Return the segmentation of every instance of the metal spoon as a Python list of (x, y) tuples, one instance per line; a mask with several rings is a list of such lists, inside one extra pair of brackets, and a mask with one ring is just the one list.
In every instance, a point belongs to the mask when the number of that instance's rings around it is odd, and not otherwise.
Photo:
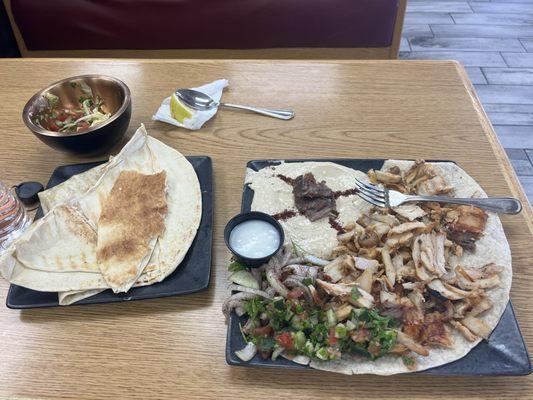
[(245, 110), (272, 117), (285, 120), (293, 119), (295, 112), (288, 110), (276, 110), (259, 108), (255, 107), (238, 105), (234, 104), (217, 102), (207, 94), (196, 90), (188, 89), (177, 89), (175, 93), (182, 102), (191, 108), (200, 111), (206, 111), (220, 106), (228, 108), (239, 109)]

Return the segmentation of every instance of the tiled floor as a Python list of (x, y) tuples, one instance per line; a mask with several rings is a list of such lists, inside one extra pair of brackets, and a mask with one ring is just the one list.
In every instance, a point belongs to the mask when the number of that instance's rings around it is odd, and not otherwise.
[(515, 168), (529, 199), (533, 202), (533, 0), (408, 0), (408, 5), (400, 51), (400, 59), (455, 59), (464, 64), (483, 104)]

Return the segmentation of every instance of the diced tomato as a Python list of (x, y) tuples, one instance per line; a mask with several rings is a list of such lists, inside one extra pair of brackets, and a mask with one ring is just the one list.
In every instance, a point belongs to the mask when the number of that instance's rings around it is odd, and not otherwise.
[(272, 336), (274, 332), (273, 328), (270, 326), (269, 325), (262, 327), (258, 327), (252, 330), (254, 336), (263, 336), (267, 337), (268, 336)]
[(68, 114), (64, 112), (60, 112), (57, 117), (57, 121), (58, 120), (62, 122), (65, 121), (68, 117), (69, 115)]
[(303, 295), (304, 294), (303, 290), (299, 289), (293, 289), (288, 293), (287, 297), (293, 299), (297, 299)]
[(329, 329), (328, 340), (329, 345), (333, 346), (334, 345), (338, 343), (338, 338), (335, 337), (335, 328), (333, 327)]
[(82, 121), (77, 124), (78, 129), (77, 129), (78, 131), (86, 129), (88, 129), (90, 125), (85, 121)]
[(283, 332), (285, 333), (282, 333), (276, 337), (276, 340), (280, 346), (284, 347), (286, 349), (292, 349), (293, 347), (293, 340), (291, 334), (287, 332)]
[(51, 121), (49, 125), (49, 130), (54, 131), (59, 131), (59, 127), (54, 123), (56, 122)]

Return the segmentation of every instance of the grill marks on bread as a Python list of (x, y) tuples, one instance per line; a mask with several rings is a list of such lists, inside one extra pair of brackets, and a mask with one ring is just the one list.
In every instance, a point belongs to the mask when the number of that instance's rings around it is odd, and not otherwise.
[(104, 200), (98, 224), (97, 262), (104, 277), (114, 291), (126, 291), (131, 287), (144, 267), (143, 260), (150, 255), (154, 245), (153, 239), (162, 235), (165, 230), (164, 218), (167, 212), (166, 189), (166, 171), (150, 175), (141, 174), (135, 171), (122, 171), (115, 183), (108, 197)]

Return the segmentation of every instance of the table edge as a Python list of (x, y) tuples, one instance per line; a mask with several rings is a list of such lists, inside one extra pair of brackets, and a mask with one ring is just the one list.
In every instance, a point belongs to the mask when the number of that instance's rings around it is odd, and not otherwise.
[(523, 211), (527, 226), (531, 234), (533, 234), (533, 210), (521, 184), (497, 135), (484, 109), (472, 83), (469, 78), (465, 69), (459, 62), (454, 61), (453, 63), (470, 97), (478, 118), (486, 137), (492, 148), (495, 155), (499, 162), (499, 166), (503, 169), (504, 176), (513, 196), (519, 198), (523, 205)]

